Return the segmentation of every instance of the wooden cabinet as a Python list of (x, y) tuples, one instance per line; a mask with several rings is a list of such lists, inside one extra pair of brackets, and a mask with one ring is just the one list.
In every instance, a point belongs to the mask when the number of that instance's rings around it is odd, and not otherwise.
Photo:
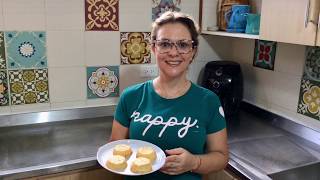
[(319, 0), (266, 0), (262, 2), (261, 11), (260, 34), (260, 39), (289, 43), (314, 46), (316, 41), (317, 29), (317, 25), (319, 13)]
[(250, 5), (253, 13), (261, 14), (260, 27), (260, 35), (250, 35), (242, 33), (231, 33), (218, 31), (214, 30), (216, 25), (217, 9), (217, 4), (218, 0), (201, 0), (200, 12), (201, 18), (201, 30), (202, 34), (235, 37), (257, 39), (304, 45), (316, 46), (320, 46), (320, 29), (319, 25), (320, 7), (320, 0), (249, 0)]
[(25, 180), (99, 180), (103, 179), (108, 180), (106, 179), (115, 180), (123, 180), (123, 177), (112, 173), (104, 169), (100, 168), (96, 169), (85, 169), (72, 171), (54, 174), (43, 176), (35, 177), (24, 179)]
[(227, 169), (217, 172), (211, 173), (203, 177), (203, 180), (238, 180), (242, 179), (238, 177)]
[[(318, 30), (317, 33), (318, 31), (317, 36), (316, 46), (320, 46), (320, 12), (319, 10), (318, 23)], [(320, 9), (320, 8), (319, 7), (319, 9)]]
[[(124, 180), (124, 177), (110, 172), (102, 168), (97, 168), (93, 169), (91, 168), (89, 169), (84, 169), (71, 171), (60, 173), (47, 175), (23, 179), (24, 180)], [(236, 175), (228, 169), (224, 169), (224, 170), (217, 172), (211, 173), (203, 177), (203, 180), (240, 180), (241, 178)]]

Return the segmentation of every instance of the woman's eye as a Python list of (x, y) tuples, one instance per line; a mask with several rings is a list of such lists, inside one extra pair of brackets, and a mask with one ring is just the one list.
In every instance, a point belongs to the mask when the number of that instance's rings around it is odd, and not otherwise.
[(190, 45), (186, 42), (179, 42), (177, 43), (178, 47), (183, 48), (188, 48), (189, 46)]
[(167, 48), (171, 46), (172, 45), (168, 42), (160, 42), (159, 45), (160, 47)]

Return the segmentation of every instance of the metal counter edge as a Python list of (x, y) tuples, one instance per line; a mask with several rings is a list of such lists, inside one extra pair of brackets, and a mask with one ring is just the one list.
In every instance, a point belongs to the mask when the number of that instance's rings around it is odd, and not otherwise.
[(93, 118), (97, 117), (112, 116), (115, 110), (116, 105), (109, 105), (111, 106), (90, 107), (80, 108), (61, 110), (57, 110), (41, 112), (25, 113), (8, 115), (4, 115), (0, 116), (0, 127), (4, 127), (21, 125), (25, 125), (41, 123), (70, 120), (79, 119)]

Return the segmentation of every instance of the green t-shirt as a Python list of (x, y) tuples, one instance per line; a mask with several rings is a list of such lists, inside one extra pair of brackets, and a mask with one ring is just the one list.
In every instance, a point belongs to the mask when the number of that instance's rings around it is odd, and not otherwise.
[[(158, 146), (163, 150), (171, 149), (181, 147), (187, 150), (193, 154), (203, 154), (205, 149), (206, 135), (222, 130), (226, 127), (223, 110), (220, 103), (218, 96), (211, 91), (192, 83), (190, 89), (183, 95), (177, 98), (171, 99), (167, 99), (160, 96), (154, 91), (152, 80), (146, 82), (128, 87), (123, 91), (116, 109), (115, 118), (118, 122), (124, 126), (129, 128), (129, 138), (147, 141)], [(187, 180), (201, 180), (201, 175), (189, 172), (173, 176), (167, 175), (159, 171), (145, 176), (129, 177), (127, 179), (146, 179)]]

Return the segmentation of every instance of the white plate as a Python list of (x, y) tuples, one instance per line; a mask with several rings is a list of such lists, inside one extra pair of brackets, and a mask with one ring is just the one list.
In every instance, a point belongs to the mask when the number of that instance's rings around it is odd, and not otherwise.
[[(152, 171), (148, 173), (144, 173), (147, 174), (154, 172), (158, 170), (164, 165), (166, 156), (164, 152), (157, 146), (151, 143), (145, 141), (129, 139), (124, 139), (126, 140), (120, 140), (111, 142), (104, 145), (99, 148), (97, 154), (97, 159), (100, 165), (106, 169), (110, 171), (119, 174), (132, 176), (143, 175), (145, 174), (139, 174), (131, 172), (130, 168), (133, 160), (136, 158), (136, 153), (139, 147), (147, 146), (152, 147), (155, 151), (157, 155), (157, 159), (154, 162), (152, 166)], [(106, 165), (108, 158), (112, 156), (113, 152), (113, 148), (119, 144), (126, 144), (131, 146), (133, 152), (129, 159), (127, 161), (128, 165), (126, 169), (122, 171), (115, 171), (111, 169), (109, 169)]]

